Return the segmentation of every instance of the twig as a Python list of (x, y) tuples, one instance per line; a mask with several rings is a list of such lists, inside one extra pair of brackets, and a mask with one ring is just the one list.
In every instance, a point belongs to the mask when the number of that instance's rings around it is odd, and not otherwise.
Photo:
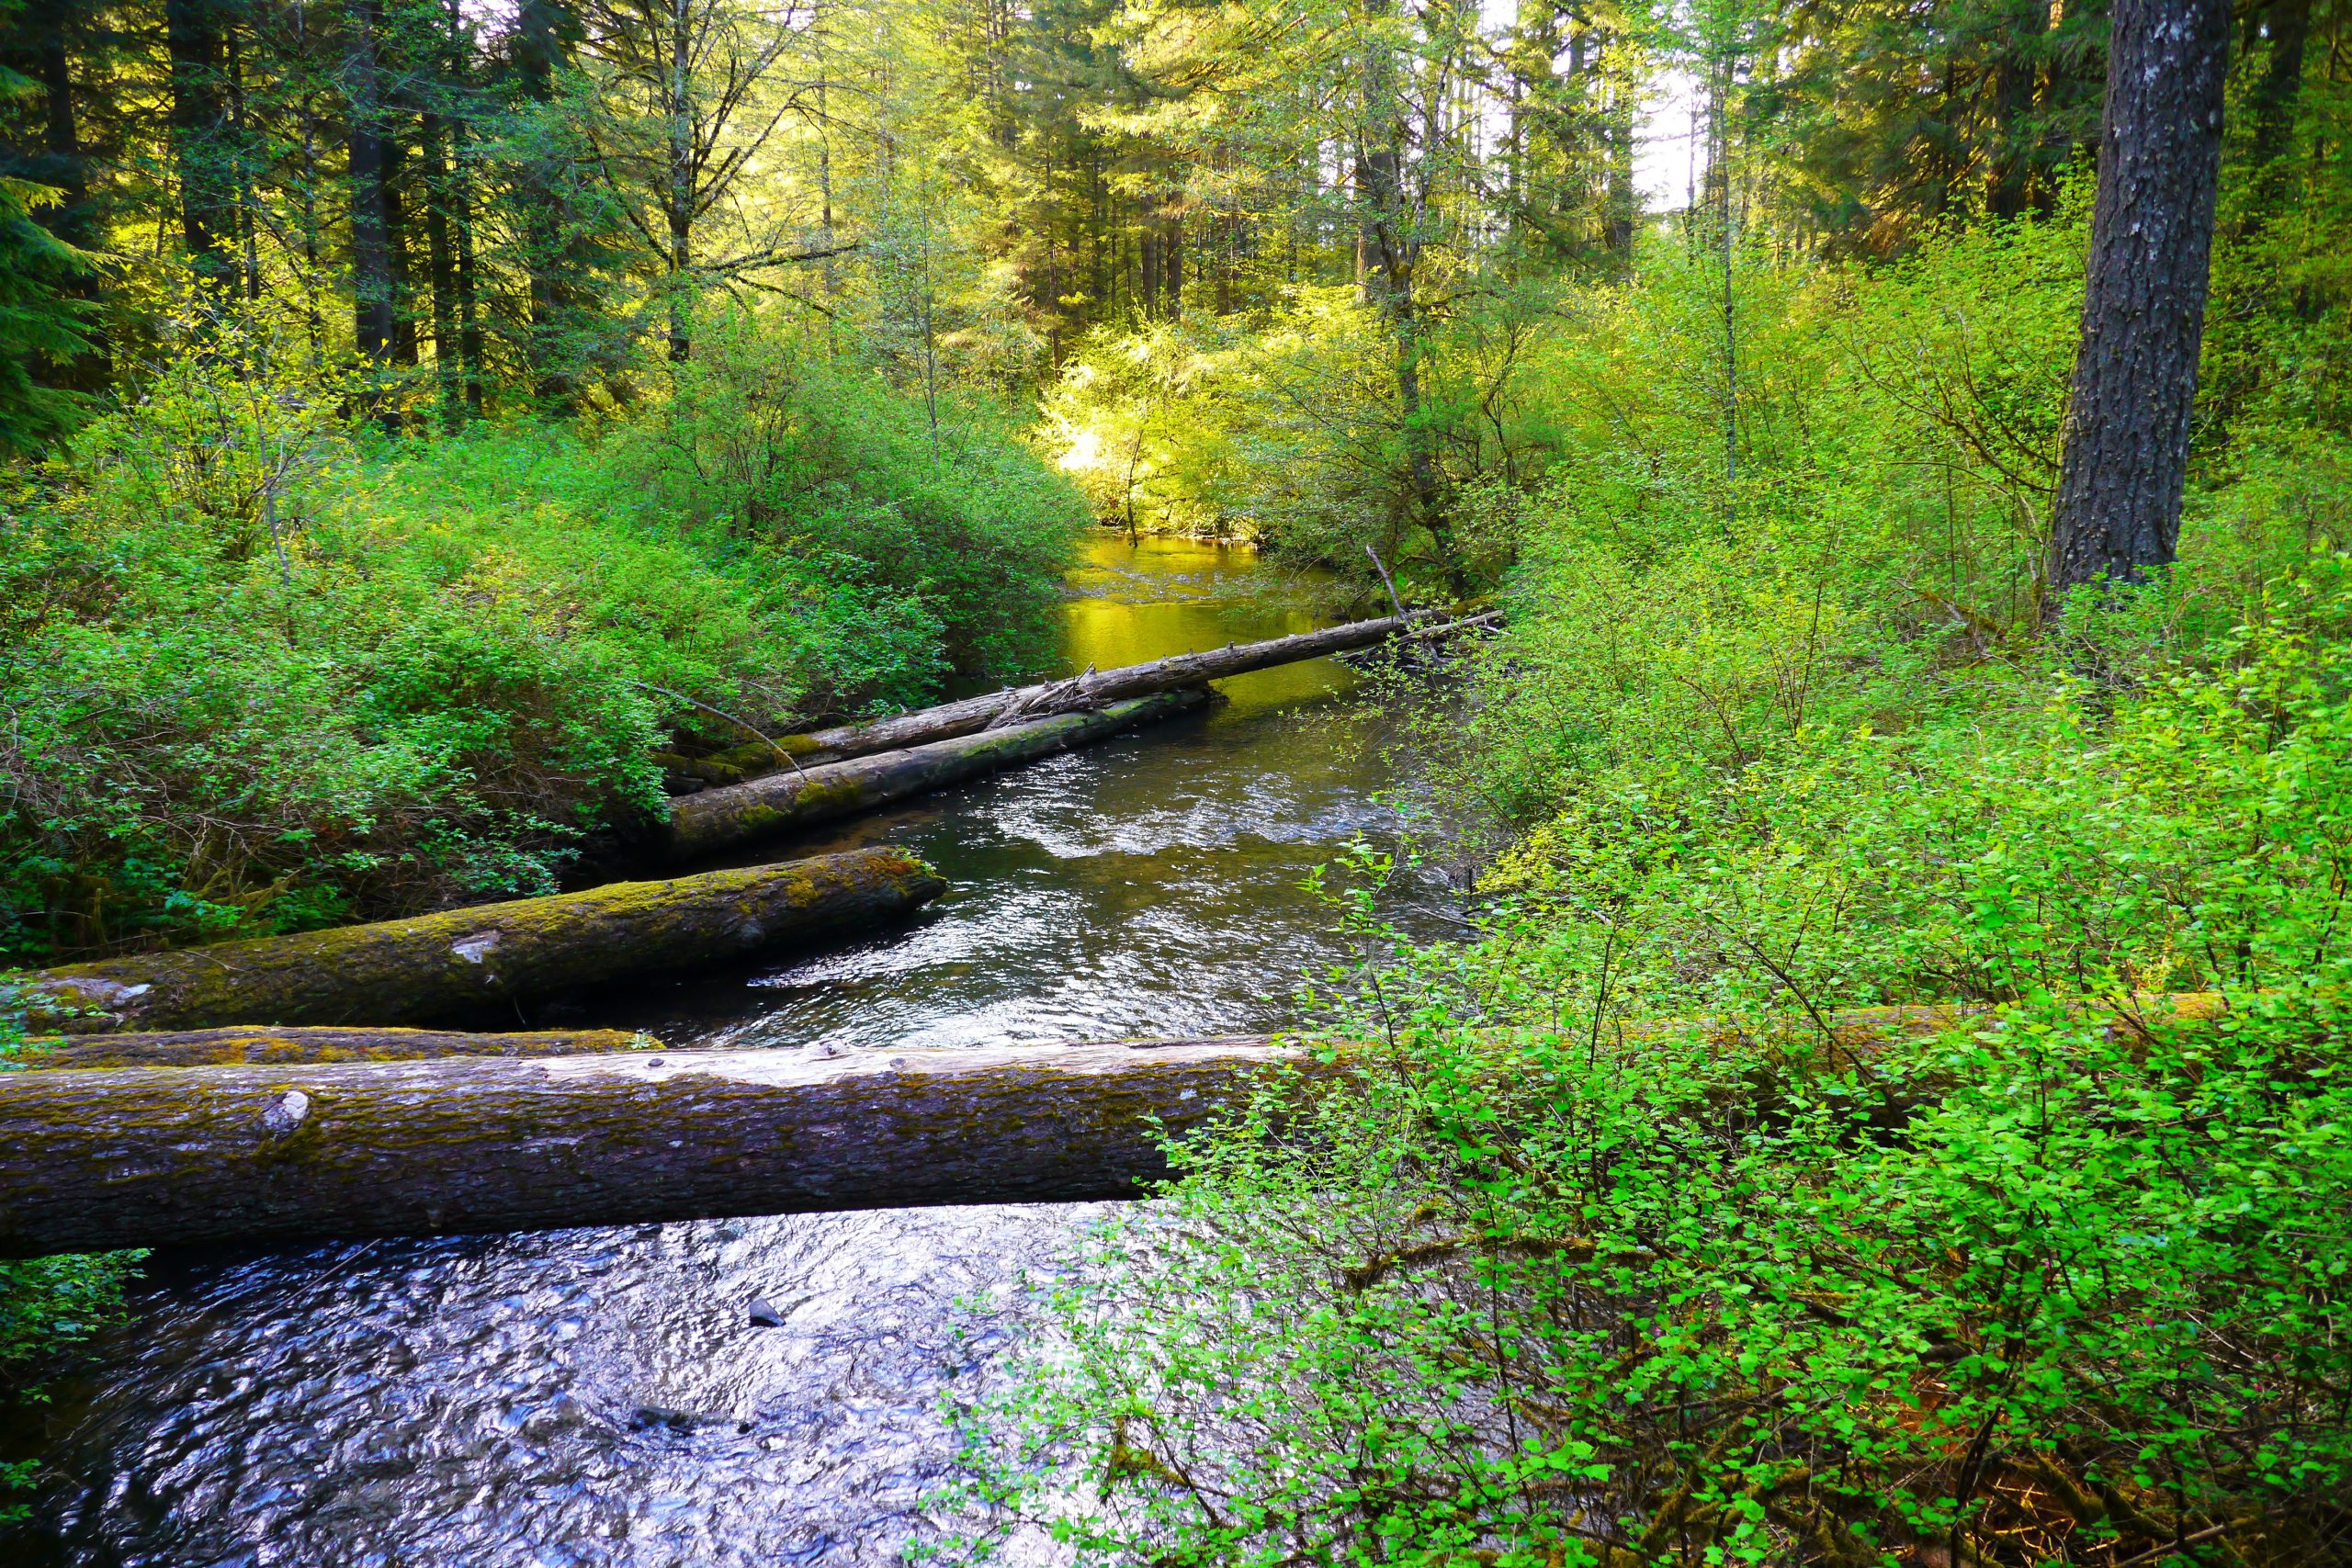
[(1397, 616), (1401, 620), (1408, 619), (1408, 613), (1403, 605), (1388, 570), (1380, 558), (1371, 545), (1367, 543), (1364, 547), (1368, 557), (1372, 559), (1387, 591)]
[(2143, 1552), (2115, 1563), (2112, 1568), (2133, 1568), (2137, 1564), (2152, 1562), (2177, 1552), (2182, 1548), (2217, 1538), (2228, 1532), (2233, 1525), (2224, 1522), (2180, 1538), (2173, 1542)]
[(804, 773), (795, 758), (775, 739), (746, 721), (707, 704), (671, 689), (642, 681), (631, 680), (630, 684), (668, 696), (699, 709), (743, 729), (767, 745), (797, 773)]

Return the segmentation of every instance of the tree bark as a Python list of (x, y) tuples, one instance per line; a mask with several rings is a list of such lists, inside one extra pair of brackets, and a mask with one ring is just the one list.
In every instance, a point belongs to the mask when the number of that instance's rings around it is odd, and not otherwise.
[(691, 355), (690, 335), (693, 282), (692, 234), (697, 194), (691, 75), (694, 39), (691, 0), (671, 0), (667, 146), (668, 163), (664, 198), (669, 246), (666, 261), (670, 273), (668, 356), (673, 364), (685, 362)]
[(170, 124), (173, 156), (180, 185), (182, 234), (189, 266), (199, 282), (225, 288), (229, 285), (233, 264), (227, 246), (237, 224), (229, 179), (223, 40), (215, 0), (167, 0), (164, 10), (171, 86)]
[(424, 197), (435, 379), (438, 385), (445, 428), (453, 433), (461, 428), (466, 419), (463, 360), (457, 324), (457, 273), (449, 223), (451, 182), (447, 152), (448, 134), (444, 117), (430, 107), (422, 115), (421, 130), (424, 165)]
[(2185, 479), (2215, 214), (2229, 17), (2227, 0), (2119, 0), (2114, 10), (2082, 335), (2075, 366), (2059, 490), (2053, 508), (2049, 606), (2054, 613), (2069, 590), (2102, 577), (2130, 581), (2175, 558)]
[[(348, 103), (347, 149), (356, 346), (362, 356), (379, 369), (390, 364), (395, 324), (394, 295), (383, 127), (383, 94), (379, 62), (380, 6), (377, 0), (353, 0), (348, 8), (345, 81)], [(386, 412), (387, 428), (396, 427), (397, 414)]]
[[(0, 1257), (170, 1245), (285, 1243), (333, 1236), (485, 1232), (896, 1206), (1125, 1199), (1167, 1173), (1160, 1140), (1192, 1132), (1275, 1068), (1295, 1068), (1306, 1091), (1389, 1068), (1385, 1053), (1300, 1052), (1254, 1036), (1164, 1042), (860, 1051), (828, 1057), (798, 1050), (637, 1051), (607, 1055), (38, 1071), (0, 1074)], [(1792, 1043), (1839, 1069), (1895, 1043), (1962, 1029), (1981, 1009), (1905, 1006), (1833, 1014), (1828, 1045), (1806, 1032)], [(2221, 998), (2143, 998), (2133, 1010), (2150, 1021), (2195, 1021), (2219, 1014)], [(1667, 1020), (1612, 1028), (1605, 1050), (1649, 1036), (1724, 1033), (1719, 1020)]]
[[(524, 259), (529, 280), (529, 327), (525, 346), (537, 400), (552, 412), (570, 413), (575, 400), (565, 338), (571, 325), (574, 288), (570, 272), (575, 261), (568, 231), (571, 218), (553, 150), (534, 147), (516, 180), (516, 201), (523, 214)], [(530, 129), (536, 137), (548, 137), (555, 96), (555, 71), (563, 56), (569, 15), (562, 0), (521, 0), (516, 11), (514, 62), (526, 98), (538, 108), (540, 120)]]
[(472, 175), (469, 156), (469, 55), (465, 19), (458, 0), (447, 0), (445, 81), (458, 96), (458, 112), (450, 117), (449, 145), (448, 217), (454, 238), (454, 276), (466, 416), (476, 421), (483, 416), (484, 383), (483, 341), (478, 308)]
[(1997, 220), (2014, 220), (2026, 213), (2038, 142), (2030, 125), (2037, 73), (2034, 44), (2049, 28), (2050, 9), (2046, 0), (2014, 0), (2004, 15), (1996, 15), (1991, 86), (1990, 162), (1986, 196), (1987, 212)]
[(0, 1257), (150, 1246), (281, 1243), (317, 1237), (481, 1232), (927, 1204), (1125, 1199), (1167, 1171), (1158, 1136), (1193, 1129), (1264, 1066), (1287, 1055), (1252, 1040), (1144, 1045), (1009, 1046), (855, 1053), (827, 1059), (798, 1051), (639, 1051), (617, 1055), (21, 1072), (0, 1076)]
[(14, 1067), (37, 1070), (300, 1065), (341, 1062), (375, 1062), (474, 1056), (529, 1056), (611, 1054), (662, 1047), (652, 1036), (616, 1030), (465, 1033), (398, 1028), (244, 1027), (191, 1031), (77, 1036), (35, 1041), (7, 1061)]
[(674, 800), (663, 853), (685, 861), (729, 846), (851, 815), (1107, 738), (1122, 730), (1204, 705), (1210, 699), (1204, 691), (1192, 690), (1135, 699), (1090, 712), (1065, 714), (921, 746), (807, 768), (797, 767), (743, 784), (713, 789)]
[(2255, 130), (2253, 139), (2253, 162), (2264, 168), (2282, 158), (2289, 150), (2301, 84), (2311, 20), (2312, 0), (2271, 0), (2263, 12), (2268, 48), (2265, 69), (2254, 94)]
[(617, 884), (576, 893), (464, 908), (395, 921), (117, 958), (34, 974), (22, 984), (27, 1002), (62, 1032), (194, 1029), (226, 1024), (397, 1023), (447, 1019), (550, 992), (731, 957), (781, 942), (823, 941), (899, 917), (938, 896), (946, 886), (927, 865), (901, 849), (872, 848), (781, 864), (651, 882)]
[(1243, 673), (1366, 648), (1398, 637), (1434, 641), (1498, 624), (1498, 615), (1487, 615), (1416, 630), (1414, 618), (1382, 617), (1260, 642), (1192, 653), (949, 703), (883, 719), (784, 737), (764, 746), (748, 745), (722, 754), (726, 763), (750, 771), (780, 750), (805, 765), (920, 745), (978, 731), (1001, 722), (1010, 709), (1032, 716), (1193, 686)]

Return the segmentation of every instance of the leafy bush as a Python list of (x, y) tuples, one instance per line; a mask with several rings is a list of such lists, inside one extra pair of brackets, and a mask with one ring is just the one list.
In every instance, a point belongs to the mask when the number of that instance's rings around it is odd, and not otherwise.
[[(1075, 519), (1069, 491), (1020, 446), (977, 417), (947, 432), (934, 458), (922, 406), (737, 321), (664, 404), (600, 435), (526, 424), (399, 445), (347, 426), (348, 388), (309, 360), (298, 330), (262, 309), (207, 321), (148, 379), (137, 401), (85, 425), (70, 452), (13, 476), (0, 536), (0, 956), (23, 960), (272, 931), (548, 889), (589, 833), (660, 809), (659, 749), (735, 744), (746, 724), (765, 729), (927, 698), (950, 669), (1008, 674), (1038, 658)], [(757, 476), (729, 468), (741, 417), (771, 422)]]
[[(1361, 1082), (1313, 1096), (1278, 1079), (1212, 1137), (1181, 1148), (1171, 1204), (1112, 1224), (1013, 1394), (975, 1422), (973, 1491), (1011, 1520), (1044, 1520), (1086, 1561), (1581, 1563), (2118, 1561), (2200, 1540), (2212, 1560), (2286, 1564), (2337, 1560), (2352, 1471), (2352, 1356), (2342, 1282), (2352, 1270), (2352, 1121), (2343, 925), (2352, 890), (2352, 605), (2341, 570), (2277, 589), (2266, 617), (2118, 691), (2048, 667), (2010, 693), (2016, 705), (1927, 715), (1903, 736), (1829, 736), (1729, 771), (1625, 768), (1523, 850), (1481, 943), (1414, 950), (1354, 914), (1382, 955), (1355, 985), (1325, 992), (1332, 1037), (1355, 1043)], [(2000, 1004), (1957, 1025), (1839, 1027), (1831, 1010), (1870, 1000), (1953, 997)], [(2216, 987), (2227, 1008), (2177, 1016), (2151, 990)], [(1706, 1026), (1636, 1026), (1675, 1012)]]
[(917, 700), (948, 667), (964, 673), (1013, 673), (1032, 667), (1048, 642), (1048, 617), (1086, 510), (1075, 488), (1042, 468), (1001, 412), (970, 400), (941, 402), (934, 417), (923, 400), (898, 394), (870, 368), (837, 358), (748, 311), (724, 310), (707, 325), (666, 403), (612, 444), (622, 475), (646, 491), (646, 503), (688, 525), (711, 526), (751, 550), (772, 552), (858, 598), (842, 640), (878, 636), (881, 649), (928, 640), (936, 652), (883, 684), (889, 702)]
[(2204, 461), (2177, 567), (2146, 588), (2044, 605), (2041, 573), (2080, 269), (2080, 230), (2062, 222), (1932, 235), (1898, 265), (1863, 274), (1739, 260), (1743, 374), (1730, 474), (1720, 269), (1662, 246), (1622, 288), (1589, 289), (1527, 349), (1513, 407), (1548, 443), (1538, 482), (1464, 486), (1456, 537), (1498, 539), (1511, 620), (1419, 726), (1443, 798), (1478, 807), (1498, 848), (1476, 941), (1417, 949), (1349, 902), (1367, 960), (1314, 990), (1317, 1038), (1360, 1065), (1349, 1087), (1314, 1090), (1279, 1075), (1213, 1134), (1180, 1147), (1169, 1201), (1105, 1226), (1010, 1393), (971, 1412), (967, 1491), (998, 1522), (958, 1550), (982, 1559), (1029, 1527), (1100, 1562), (1861, 1563), (2317, 1563), (2352, 1556), (2352, 1367), (2342, 1282), (2352, 1268), (2344, 923), (2352, 892), (2352, 558), (2344, 558), (2340, 437), (2284, 423)]

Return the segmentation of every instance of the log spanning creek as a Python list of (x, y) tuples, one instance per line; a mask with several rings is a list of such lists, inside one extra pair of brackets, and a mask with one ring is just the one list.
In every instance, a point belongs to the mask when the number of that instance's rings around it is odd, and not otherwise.
[[(1067, 1247), (1097, 1204), (872, 1211), (442, 1238), (383, 1238), (279, 1252), (157, 1252), (132, 1294), (133, 1316), (6, 1447), (43, 1465), (28, 1522), (0, 1528), (0, 1562), (156, 1568), (467, 1568), (890, 1563), (941, 1522), (924, 1503), (948, 1472), (954, 1448), (942, 1406), (982, 1392)], [(526, 1009), (530, 1028), (648, 1030), (672, 1048), (732, 1047), (821, 1054), (1263, 1032), (1291, 1022), (1299, 978), (1350, 956), (1300, 880), (1351, 839), (1390, 840), (1397, 825), (1375, 797), (1405, 784), (1386, 756), (1389, 717), (1344, 666), (1326, 659), (1222, 681), (1225, 702), (1107, 741), (732, 856), (742, 864), (885, 844), (912, 849), (948, 879), (945, 897), (854, 946), (572, 995)], [(1302, 631), (1317, 624), (1248, 553), (1180, 542), (1103, 540), (1071, 576), (1065, 637), (1069, 673)], [(1436, 936), (1457, 900), (1431, 872), (1396, 891), (1403, 923)]]

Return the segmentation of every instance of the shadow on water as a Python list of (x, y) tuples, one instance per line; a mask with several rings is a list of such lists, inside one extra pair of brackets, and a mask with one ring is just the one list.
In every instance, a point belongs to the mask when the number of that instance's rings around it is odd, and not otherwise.
[[(1022, 1314), (1023, 1275), (1046, 1272), (1090, 1206), (883, 1212), (336, 1246), (293, 1253), (160, 1256), (86, 1386), (62, 1388), (43, 1438), (49, 1477), (31, 1526), (0, 1546), (14, 1562), (260, 1567), (882, 1563), (895, 1561), (953, 1453), (939, 1403), (979, 1384)], [(855, 1049), (1269, 1030), (1288, 1023), (1299, 976), (1349, 957), (1300, 880), (1351, 839), (1390, 836), (1390, 717), (1342, 665), (1321, 661), (1235, 679), (1217, 708), (774, 847), (761, 860), (873, 842), (902, 843), (934, 862), (953, 890), (918, 921), (853, 946), (571, 998), (534, 1010), (530, 1021), (647, 1027), (674, 1044)], [(1310, 628), (1317, 622), (1246, 552), (1182, 542), (1102, 540), (1071, 576), (1064, 655), (1073, 671)], [(1398, 918), (1434, 937), (1454, 900), (1434, 876), (1401, 890)], [(750, 1325), (753, 1298), (780, 1308), (782, 1326)]]

